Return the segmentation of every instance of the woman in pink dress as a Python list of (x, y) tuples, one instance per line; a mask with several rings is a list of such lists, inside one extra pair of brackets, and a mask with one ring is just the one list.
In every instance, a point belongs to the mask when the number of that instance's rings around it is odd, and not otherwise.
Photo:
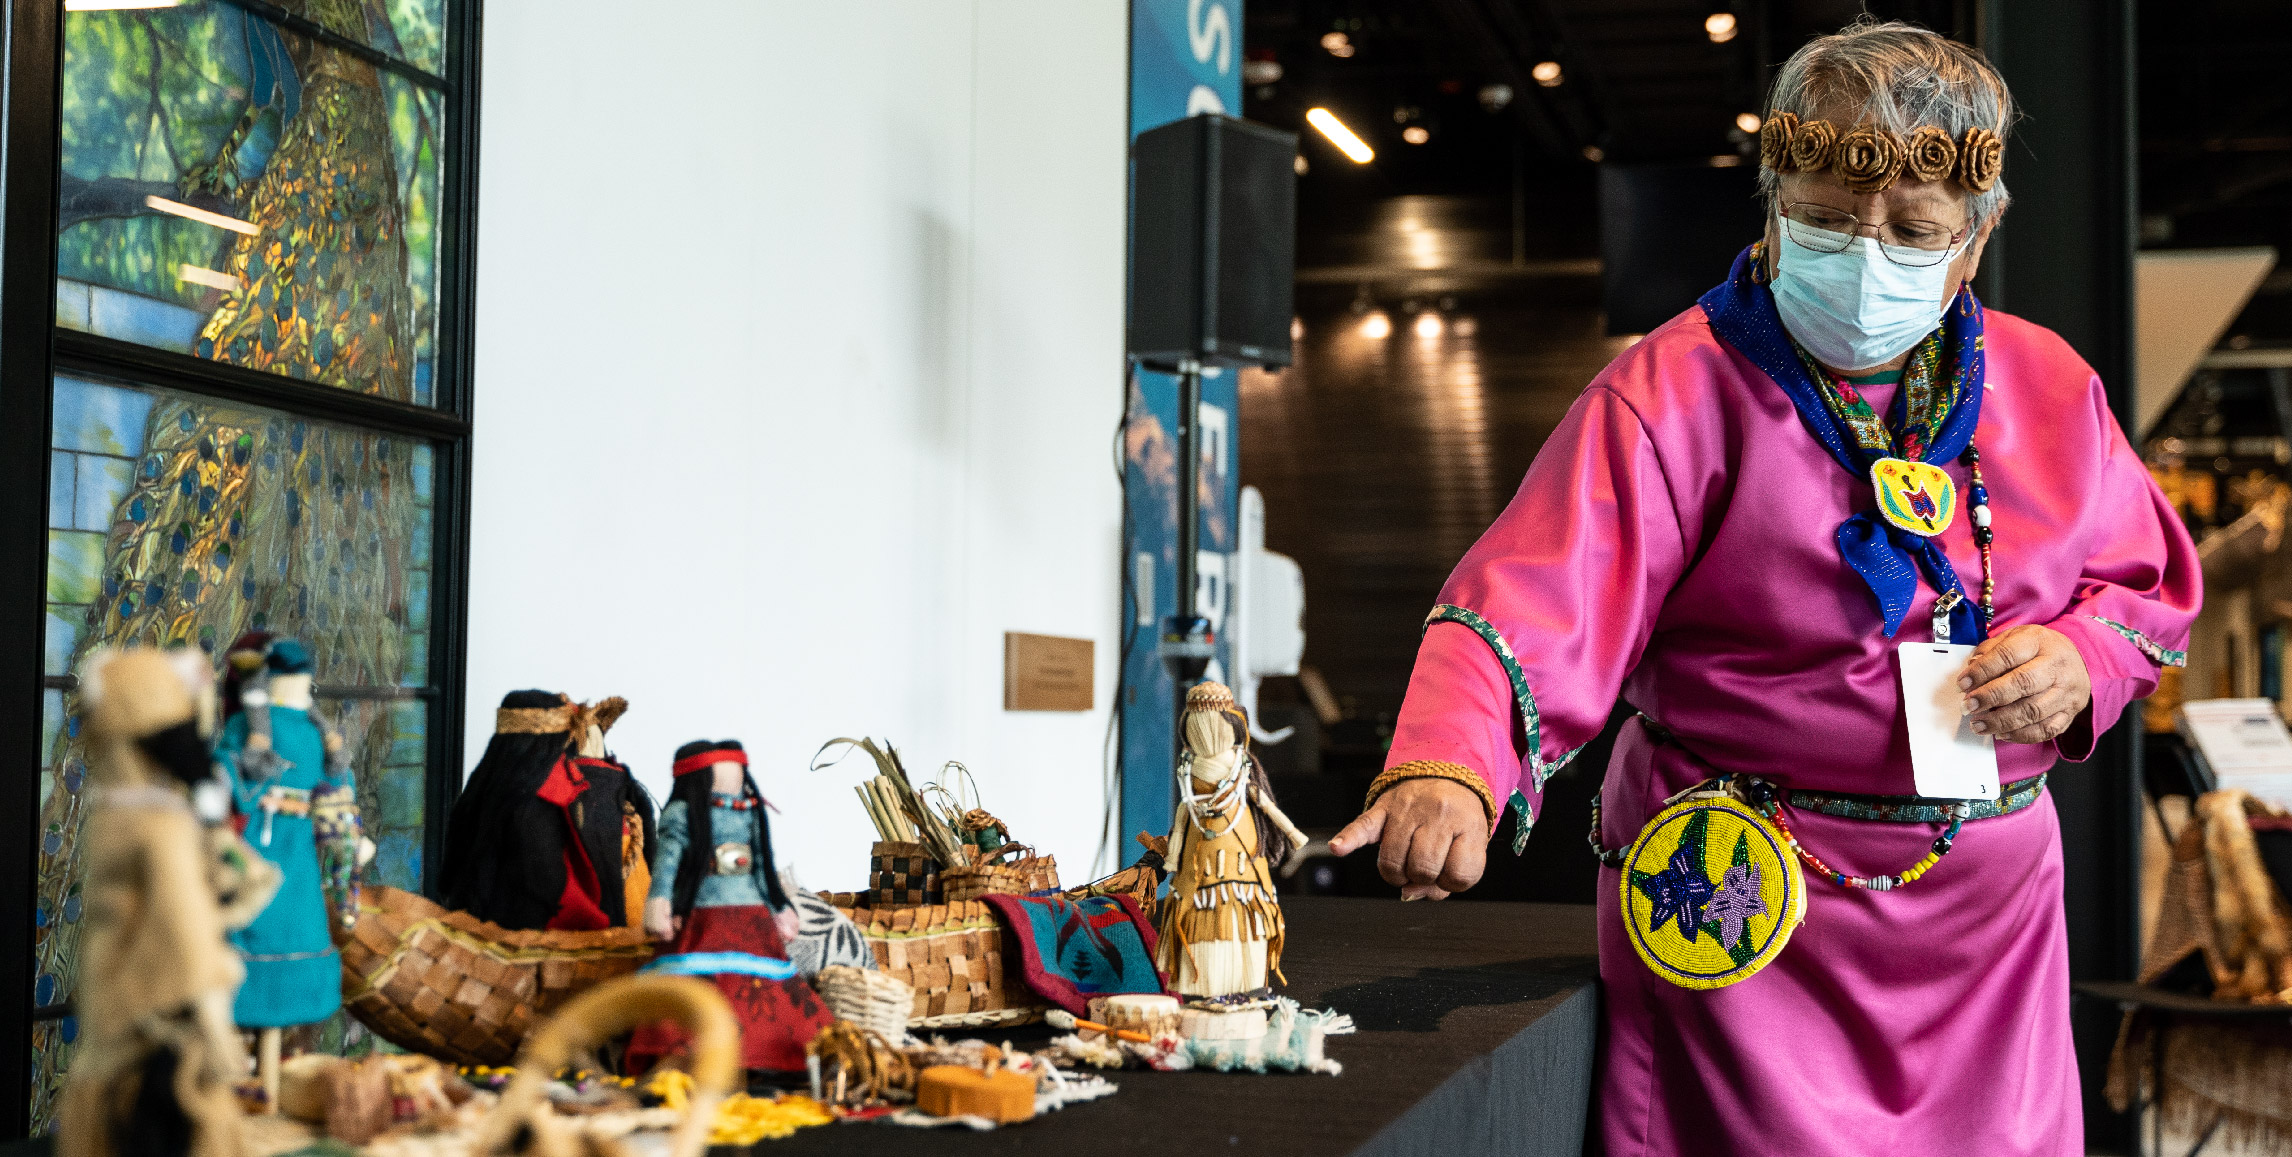
[[(1596, 1126), (1609, 1154), (2083, 1154), (2076, 1067), (2071, 1045), (2060, 829), (2043, 780), (2058, 759), (2083, 760), (2127, 704), (2152, 690), (2160, 665), (2177, 665), (2202, 594), (2194, 547), (2112, 416), (2096, 374), (2053, 332), (1980, 306), (1967, 285), (2007, 199), (1998, 169), (2013, 107), (2002, 81), (1977, 52), (1908, 25), (1863, 23), (1807, 44), (1778, 73), (1761, 142), (1767, 234), (1699, 304), (1646, 336), (1592, 382), (1536, 459), (1515, 499), (1456, 568), (1429, 620), (1387, 764), (1361, 817), (1332, 843), (1342, 853), (1378, 842), (1381, 872), (1415, 899), (1469, 888), (1506, 802), (1524, 841), (1547, 778), (1598, 733), (1618, 696), (1640, 712), (1618, 739), (1599, 800), (1601, 970), (1606, 1022)], [(1643, 964), (1621, 914), (1627, 887), (1619, 855), (1672, 797), (1721, 777), (1764, 798), (1805, 851), (1806, 922), (1761, 971), (1720, 989), (1676, 987)], [(1997, 743), (1998, 795), (1978, 802), (1915, 797), (1898, 642), (1979, 643), (1963, 669), (1933, 685)], [(1713, 877), (1671, 896), (1668, 912), (1712, 919)], [(1873, 491), (1905, 470), (1916, 484)]]

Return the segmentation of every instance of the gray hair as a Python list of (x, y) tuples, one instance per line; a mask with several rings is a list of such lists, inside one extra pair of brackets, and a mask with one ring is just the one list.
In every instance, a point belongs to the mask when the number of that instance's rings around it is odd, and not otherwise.
[[(1957, 142), (1968, 128), (1980, 127), (2004, 140), (2017, 114), (2005, 82), (1979, 51), (1922, 28), (1899, 21), (1880, 22), (1866, 16), (1833, 35), (1817, 37), (1799, 49), (1780, 68), (1770, 94), (1766, 116), (1789, 112), (1804, 120), (1853, 114), (1855, 123), (1870, 123), (1904, 137), (1920, 125), (1938, 126)], [(1968, 195), (1971, 220), (1978, 225), (1994, 220), (2011, 201), (2002, 177), (1986, 192)], [(1773, 208), (1780, 179), (1774, 170), (1760, 169), (1759, 190)]]

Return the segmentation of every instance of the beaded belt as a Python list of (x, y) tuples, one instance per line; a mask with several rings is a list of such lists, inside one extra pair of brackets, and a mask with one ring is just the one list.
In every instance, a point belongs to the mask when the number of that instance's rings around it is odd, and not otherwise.
[[(2048, 773), (2042, 773), (2004, 785), (1997, 800), (1963, 801), (1904, 795), (1883, 795), (1775, 788), (1776, 794), (1787, 807), (1847, 819), (1901, 823), (1942, 823), (1995, 818), (2023, 810), (2033, 804), (2044, 790)], [(1588, 842), (1601, 863), (1610, 866), (1620, 865), (1629, 849), (1605, 849), (1601, 844), (1601, 816), (1599, 795), (1595, 792), (1592, 805), (1592, 821)], [(1657, 745), (1684, 748), (1673, 733), (1643, 713), (1637, 717)], [(1708, 789), (1725, 776), (1701, 783), (1691, 791)]]

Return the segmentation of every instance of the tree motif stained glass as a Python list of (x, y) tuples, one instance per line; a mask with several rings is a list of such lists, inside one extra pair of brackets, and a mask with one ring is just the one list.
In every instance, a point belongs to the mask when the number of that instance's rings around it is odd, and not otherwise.
[[(218, 0), (193, 1), (171, 8), (67, 12), (61, 104), (57, 318), (61, 326), (402, 401), (433, 404), (444, 105), (442, 92)], [(433, 71), (440, 53), (443, 6), (436, 0), (287, 0), (290, 12)]]
[[(361, 806), (380, 852), (370, 878), (401, 888), (419, 888), (425, 800), (433, 449), (425, 443), (155, 390), (59, 376), (54, 384), (43, 760), (35, 921), (36, 1003), (55, 1003), (72, 995), (79, 915), (78, 835), (85, 771), (70, 675), (88, 651), (101, 643), (189, 644), (215, 654), (245, 629), (261, 627), (304, 639), (317, 657), (321, 698), (352, 748)], [(45, 1127), (77, 1030), (68, 1019), (34, 1027), (34, 1127)]]

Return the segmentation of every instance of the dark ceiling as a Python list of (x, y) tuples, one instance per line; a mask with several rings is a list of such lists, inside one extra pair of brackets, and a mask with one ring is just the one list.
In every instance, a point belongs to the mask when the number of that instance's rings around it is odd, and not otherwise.
[[(1247, 55), (1260, 76), (1277, 63), (1279, 80), (1246, 86), (1244, 116), (1300, 132), (1309, 169), (1300, 186), (1300, 263), (1306, 267), (1348, 265), (1395, 198), (1437, 195), (1488, 218), (1482, 259), (1515, 261), (1576, 258), (1596, 253), (1596, 163), (1700, 162), (1750, 151), (1735, 117), (1760, 109), (1771, 68), (1810, 36), (1835, 30), (1862, 13), (1911, 20), (1963, 39), (1978, 40), (1977, 0), (1769, 0), (1248, 0)], [(2145, 247), (2269, 244), (2292, 255), (2292, 88), (2282, 76), (2292, 57), (2292, 3), (2279, 0), (2147, 0), (2139, 9), (2141, 180)], [(2242, 342), (2292, 343), (2292, 270), (2279, 270), (2230, 333)], [(1354, 166), (1303, 122), (1306, 109), (1330, 108), (1378, 152), (1373, 164)], [(1718, 44), (1706, 33), (1705, 19), (1720, 11), (1736, 18), (1736, 35)], [(1558, 85), (1539, 86), (1531, 70), (1546, 60), (1561, 66)], [(1493, 109), (1482, 98), (1491, 84), (1510, 87), (1510, 102)], [(1340, 32), (1350, 56), (1334, 55), (1322, 41)], [(1403, 139), (1410, 128), (1425, 130), (1421, 145)]]

